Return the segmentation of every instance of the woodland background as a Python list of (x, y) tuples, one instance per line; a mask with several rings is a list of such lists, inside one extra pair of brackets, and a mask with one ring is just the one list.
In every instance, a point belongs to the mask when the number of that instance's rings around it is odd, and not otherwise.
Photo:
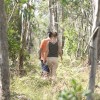
[[(99, 55), (99, 35), (100, 31), (99, 27), (100, 23), (99, 22), (100, 18), (99, 12), (100, 0), (0, 0), (0, 23), (1, 21), (0, 28), (0, 75), (1, 83), (2, 91), (1, 89), (2, 94), (1, 96), (2, 100), (87, 100), (100, 100), (100, 78)], [(59, 66), (57, 70), (57, 83), (53, 85), (48, 81), (41, 79), (41, 71), (40, 62), (38, 58), (38, 53), (39, 47), (41, 40), (47, 37), (47, 32), (54, 29), (59, 33), (58, 39), (60, 43), (60, 46), (63, 50), (63, 61), (59, 60)]]

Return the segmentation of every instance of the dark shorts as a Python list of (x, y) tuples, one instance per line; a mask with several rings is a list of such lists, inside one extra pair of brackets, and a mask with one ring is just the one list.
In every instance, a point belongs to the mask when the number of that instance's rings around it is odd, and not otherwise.
[(49, 68), (48, 65), (44, 64), (42, 60), (41, 61), (42, 71), (44, 71), (49, 72)]

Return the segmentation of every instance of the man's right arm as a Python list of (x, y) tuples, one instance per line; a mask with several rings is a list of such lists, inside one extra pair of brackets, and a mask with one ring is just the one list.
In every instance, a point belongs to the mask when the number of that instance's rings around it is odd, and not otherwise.
[(39, 59), (41, 60), (41, 55), (42, 49), (44, 45), (44, 40), (42, 40), (40, 46), (39, 53), (38, 51), (39, 55)]

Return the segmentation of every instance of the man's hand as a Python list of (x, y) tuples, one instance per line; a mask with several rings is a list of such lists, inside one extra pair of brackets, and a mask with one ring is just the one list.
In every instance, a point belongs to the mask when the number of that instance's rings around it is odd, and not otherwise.
[(45, 60), (43, 60), (44, 65), (47, 61)]

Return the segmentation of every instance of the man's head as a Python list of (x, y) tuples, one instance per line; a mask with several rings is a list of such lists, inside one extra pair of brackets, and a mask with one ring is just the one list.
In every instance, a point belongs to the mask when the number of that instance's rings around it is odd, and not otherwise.
[(57, 37), (58, 36), (57, 32), (50, 32), (52, 31), (48, 32), (49, 38), (53, 37)]

